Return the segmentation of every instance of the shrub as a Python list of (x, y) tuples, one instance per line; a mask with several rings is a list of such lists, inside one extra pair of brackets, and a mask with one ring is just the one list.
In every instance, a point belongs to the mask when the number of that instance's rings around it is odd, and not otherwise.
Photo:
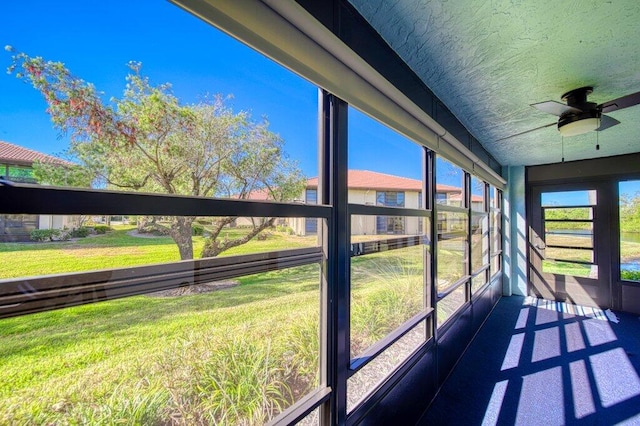
[(319, 313), (317, 310), (292, 319), (290, 322), (291, 327), (288, 338), (288, 345), (291, 350), (292, 358), (292, 369), (298, 380), (297, 393), (293, 398), (296, 399), (315, 389), (318, 385), (319, 358), (320, 350)]
[(30, 234), (30, 240), (40, 242), (49, 241), (53, 241), (55, 237), (59, 236), (61, 231), (57, 229), (35, 229)]
[(156, 236), (167, 236), (170, 234), (170, 230), (171, 229), (160, 226), (143, 226), (145, 227), (138, 228), (138, 232), (141, 233), (146, 234), (150, 234)]
[(88, 236), (90, 232), (90, 229), (86, 227), (80, 227), (75, 229), (70, 232), (70, 237), (75, 238), (84, 238)]
[(395, 329), (422, 309), (423, 292), (422, 281), (422, 269), (419, 265), (413, 264), (411, 256), (406, 253), (405, 257), (390, 255), (381, 255), (373, 257), (374, 261), (355, 263), (352, 270), (355, 274), (352, 278), (352, 286), (356, 291), (352, 294), (351, 313), (352, 352), (356, 355)]
[(55, 230), (59, 232), (55, 233), (54, 234), (51, 238), (52, 241), (68, 241), (71, 237), (71, 232), (65, 229), (66, 230)]
[(276, 231), (279, 232), (284, 233), (288, 235), (292, 235), (294, 234), (294, 230), (290, 227), (285, 225), (279, 225), (277, 226), (276, 227)]
[(204, 226), (198, 223), (193, 223), (192, 226), (192, 235), (195, 236), (202, 236), (204, 232)]
[(95, 225), (93, 228), (97, 235), (98, 234), (104, 234), (108, 231), (111, 231), (111, 227), (110, 227), (106, 225)]
[(284, 380), (279, 358), (272, 353), (270, 341), (260, 344), (237, 337), (230, 340), (217, 341), (207, 356), (194, 368), (197, 379), (196, 390), (201, 400), (200, 406), (209, 416), (212, 423), (229, 424), (263, 424), (274, 414), (279, 413), (291, 398), (291, 392)]
[(621, 273), (621, 277), (623, 280), (636, 281), (640, 281), (640, 271), (636, 271), (622, 270)]

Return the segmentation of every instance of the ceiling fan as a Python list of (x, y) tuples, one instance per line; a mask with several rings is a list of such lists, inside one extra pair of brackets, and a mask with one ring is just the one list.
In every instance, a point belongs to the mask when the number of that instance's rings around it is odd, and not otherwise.
[(557, 128), (562, 136), (573, 136), (593, 131), (602, 131), (620, 123), (618, 120), (603, 114), (640, 104), (640, 92), (633, 93), (601, 104), (587, 101), (587, 96), (593, 92), (593, 87), (582, 87), (563, 94), (561, 98), (566, 104), (554, 101), (548, 101), (532, 104), (533, 107), (543, 112), (559, 116), (557, 123), (552, 123), (503, 138), (498, 140), (503, 140), (552, 126), (557, 124)]

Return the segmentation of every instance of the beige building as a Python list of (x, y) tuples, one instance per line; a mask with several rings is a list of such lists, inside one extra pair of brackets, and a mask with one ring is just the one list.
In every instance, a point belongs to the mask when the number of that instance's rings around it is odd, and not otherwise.
[[(37, 162), (66, 165), (71, 164), (64, 160), (0, 140), (0, 179), (6, 180), (17, 183), (26, 183), (33, 184), (37, 183), (33, 173), (33, 163)], [(15, 214), (13, 215), (0, 215), (0, 241), (18, 241), (29, 240), (29, 234), (36, 229), (54, 229), (73, 228), (77, 217), (73, 216), (49, 215), (25, 215)]]
[[(381, 173), (363, 170), (348, 170), (348, 202), (354, 204), (371, 205), (417, 209), (422, 207), (422, 182), (419, 180)], [(390, 216), (353, 216), (351, 223), (351, 235), (417, 235), (422, 233), (423, 221), (416, 217)], [(317, 220), (296, 218), (289, 221), (291, 227), (297, 235), (309, 235), (317, 233)], [(461, 188), (445, 185), (436, 185), (437, 199), (446, 203), (461, 199)], [(312, 178), (307, 181), (307, 186), (301, 200), (306, 203), (313, 204), (317, 203), (317, 194), (318, 178)], [(473, 202), (481, 202), (480, 197), (474, 197)]]

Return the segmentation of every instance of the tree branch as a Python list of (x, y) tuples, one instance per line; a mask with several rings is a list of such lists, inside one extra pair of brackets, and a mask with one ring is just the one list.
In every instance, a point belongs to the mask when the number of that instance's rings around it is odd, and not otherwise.
[(256, 226), (247, 234), (243, 237), (231, 240), (225, 239), (223, 241), (215, 240), (209, 238), (206, 242), (202, 253), (202, 257), (216, 257), (221, 253), (234, 247), (239, 246), (248, 242), (265, 229), (272, 226), (276, 218), (268, 218), (268, 219), (256, 227)]

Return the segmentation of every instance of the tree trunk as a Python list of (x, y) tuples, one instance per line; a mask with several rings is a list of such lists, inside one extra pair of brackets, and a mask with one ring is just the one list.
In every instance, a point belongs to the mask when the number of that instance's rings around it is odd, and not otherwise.
[(264, 219), (259, 225), (254, 225), (250, 232), (246, 235), (237, 239), (229, 240), (226, 237), (222, 240), (219, 239), (217, 234), (208, 237), (203, 248), (202, 255), (203, 258), (208, 257), (216, 257), (221, 253), (231, 248), (244, 244), (248, 242), (261, 232), (267, 228), (273, 226), (275, 218)]
[(146, 227), (154, 225), (156, 221), (154, 216), (138, 216), (137, 221), (137, 227), (138, 231), (143, 231)]
[(192, 224), (195, 218), (193, 217), (175, 217), (171, 225), (170, 235), (178, 247), (181, 260), (186, 260), (193, 259)]

